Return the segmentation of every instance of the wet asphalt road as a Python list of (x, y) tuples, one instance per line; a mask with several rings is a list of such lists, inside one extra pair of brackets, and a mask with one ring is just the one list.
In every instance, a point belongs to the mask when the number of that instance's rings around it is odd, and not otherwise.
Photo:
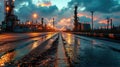
[[(97, 39), (92, 38), (88, 37), (81, 36), (68, 33), (62, 33), (62, 37), (65, 41), (64, 43), (66, 52), (70, 58), (70, 60), (74, 67), (120, 67), (120, 44), (118, 43), (108, 41)], [(0, 52), (0, 66), (4, 66), (4, 63), (8, 63), (12, 61), (19, 60), (29, 53), (30, 52), (39, 46), (45, 41), (50, 38), (56, 33), (49, 32), (47, 33), (32, 33), (16, 34), (0, 34)]]
[(116, 43), (108, 41), (97, 39), (92, 38), (88, 37), (81, 36), (67, 33), (64, 33), (62, 34), (64, 39), (65, 39), (67, 43), (66, 44), (66, 48), (69, 55), (71, 59), (74, 64), (75, 67), (120, 67), (120, 43)]
[(5, 42), (4, 44), (0, 45), (0, 66), (4, 66), (6, 62), (7, 63), (8, 63), (12, 61), (16, 61), (19, 60), (30, 52), (34, 49), (41, 45), (41, 43), (42, 43), (47, 40), (51, 38), (52, 36), (56, 34), (56, 33), (49, 32), (47, 33), (28, 33), (20, 35), (21, 34), (13, 34), (15, 35), (11, 34), (0, 35), (1, 38), (0, 41)]

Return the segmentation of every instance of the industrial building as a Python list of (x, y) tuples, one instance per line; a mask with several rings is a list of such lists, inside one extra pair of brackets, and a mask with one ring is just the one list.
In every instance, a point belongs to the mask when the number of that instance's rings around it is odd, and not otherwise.
[(78, 23), (78, 29), (79, 33), (81, 31), (87, 31), (91, 30), (91, 27), (89, 23)]
[(14, 3), (15, 0), (4, 0), (4, 4), (5, 8), (4, 6), (5, 13), (5, 17), (3, 22), (2, 23), (2, 29), (3, 31), (12, 32), (13, 31), (15, 26), (16, 26), (19, 21), (18, 17), (15, 15), (14, 14), (14, 6), (15, 8)]
[(37, 22), (37, 19), (35, 23), (33, 21), (29, 21), (29, 20), (25, 22), (21, 23), (17, 16), (14, 14), (14, 8), (15, 8), (14, 4), (15, 0), (4, 0), (4, 4), (5, 8), (4, 6), (5, 15), (4, 22), (3, 20), (1, 28), (3, 32), (22, 32), (35, 31), (43, 31), (44, 29), (43, 30), (44, 26), (43, 24), (44, 20), (43, 22), (44, 18), (41, 19), (41, 23)]
[(74, 12), (74, 26), (73, 31), (76, 32), (86, 31), (90, 31), (91, 29), (90, 23), (80, 23), (78, 20), (77, 12), (78, 6), (76, 4)]

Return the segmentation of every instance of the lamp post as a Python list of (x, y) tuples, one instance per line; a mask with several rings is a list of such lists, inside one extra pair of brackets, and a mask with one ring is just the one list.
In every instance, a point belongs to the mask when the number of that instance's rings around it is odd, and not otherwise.
[(33, 13), (32, 16), (33, 20), (34, 18), (37, 23), (38, 14), (37, 13)]
[[(33, 13), (32, 15), (33, 19), (35, 19), (37, 22), (38, 14), (37, 13)], [(35, 28), (39, 27), (37, 25), (37, 23), (36, 21)], [(32, 25), (33, 27), (35, 26), (33, 25)]]

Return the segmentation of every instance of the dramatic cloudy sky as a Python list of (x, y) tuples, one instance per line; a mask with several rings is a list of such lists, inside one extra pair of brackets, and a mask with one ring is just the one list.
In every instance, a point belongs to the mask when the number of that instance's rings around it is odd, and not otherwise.
[[(79, 6), (78, 10), (79, 22), (84, 23), (90, 23), (91, 21), (91, 16), (90, 11), (95, 11), (94, 16), (94, 24), (96, 25), (94, 25), (97, 29), (100, 26), (105, 26), (106, 24), (106, 17), (109, 17), (113, 19), (113, 22), (115, 26), (120, 25), (120, 0), (16, 0), (15, 3), (15, 13), (19, 18), (21, 21), (32, 20), (32, 15), (33, 13), (37, 13), (39, 16), (38, 20), (41, 20), (39, 19), (43, 17), (45, 18), (45, 22), (51, 23), (51, 19), (54, 17), (56, 22), (55, 23), (58, 28), (63, 28), (67, 27), (68, 28), (72, 28), (73, 26), (73, 22), (74, 18), (73, 20), (74, 12), (74, 6), (77, 5)], [(3, 4), (3, 0), (0, 0), (0, 23), (4, 18), (4, 12), (3, 8), (4, 8)]]

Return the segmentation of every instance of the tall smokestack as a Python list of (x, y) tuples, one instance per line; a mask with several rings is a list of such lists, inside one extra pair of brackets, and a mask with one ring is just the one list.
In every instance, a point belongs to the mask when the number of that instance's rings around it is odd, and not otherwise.
[(15, 0), (4, 0), (5, 10), (6, 16), (9, 15), (13, 15), (14, 13), (14, 6), (15, 8), (14, 3)]
[(110, 19), (111, 23), (111, 30), (113, 27), (113, 21), (114, 20)]
[(78, 19), (77, 12), (78, 6), (76, 4), (74, 14), (74, 29), (73, 29), (76, 33), (78, 30)]
[(55, 19), (53, 17), (53, 29), (55, 25)]
[(107, 29), (109, 29), (110, 18), (108, 16), (107, 19)]
[(43, 27), (44, 19), (45, 18), (41, 18), (42, 29), (43, 31), (43, 29), (44, 25)]
[(92, 22), (91, 20), (92, 24), (92, 31), (94, 28), (94, 23), (93, 25), (94, 19), (94, 11), (91, 11), (91, 18)]

